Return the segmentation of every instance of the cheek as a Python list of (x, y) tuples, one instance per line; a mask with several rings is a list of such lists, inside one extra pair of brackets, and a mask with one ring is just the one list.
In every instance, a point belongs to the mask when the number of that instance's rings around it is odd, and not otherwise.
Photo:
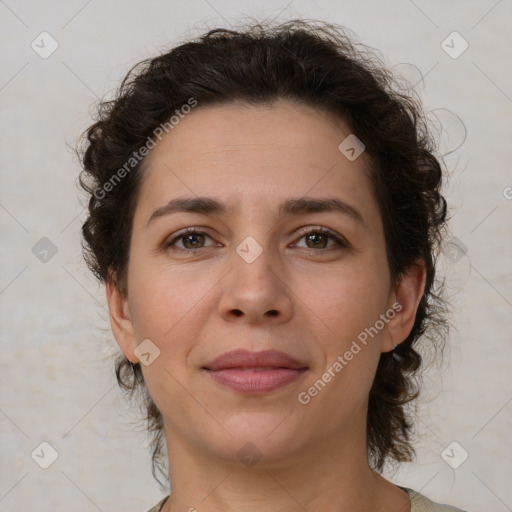
[(306, 306), (305, 310), (310, 318), (319, 324), (328, 335), (324, 340), (338, 350), (355, 338), (366, 328), (372, 326), (385, 310), (389, 291), (387, 274), (376, 261), (367, 261), (356, 265), (340, 266), (334, 270), (321, 275), (303, 277), (295, 285), (295, 290), (299, 290), (296, 294)]
[(172, 402), (173, 414), (187, 416), (189, 410), (195, 407), (193, 400), (188, 400), (188, 394), (184, 392), (184, 388), (190, 388), (189, 377), (190, 366), (189, 355), (201, 337), (204, 324), (202, 313), (208, 302), (208, 292), (216, 282), (210, 277), (199, 278), (195, 271), (195, 278), (190, 272), (162, 267), (138, 264), (134, 258), (130, 286), (132, 311), (137, 340), (150, 339), (160, 350), (159, 357), (150, 365), (142, 369), (148, 390), (157, 407), (164, 413)]
[[(322, 362), (315, 367), (311, 378), (301, 390), (303, 400), (310, 400), (305, 410), (309, 418), (323, 417), (327, 428), (336, 429), (360, 407), (364, 407), (373, 381), (381, 352), (380, 341), (382, 330), (375, 335), (370, 329), (385, 311), (388, 289), (386, 285), (387, 281), (378, 266), (366, 265), (360, 268), (334, 273), (310, 294), (306, 296), (304, 311), (315, 325), (310, 324), (310, 332), (315, 334), (315, 359)], [(301, 293), (307, 292), (305, 287)]]
[(201, 308), (204, 300), (215, 285), (212, 273), (206, 274), (200, 274), (190, 265), (187, 270), (186, 265), (172, 266), (166, 263), (159, 263), (151, 262), (151, 258), (143, 255), (133, 254), (129, 271), (129, 291), (135, 328), (138, 335), (163, 342), (170, 337), (176, 337), (175, 332), (181, 330), (191, 331), (197, 323), (189, 320)]

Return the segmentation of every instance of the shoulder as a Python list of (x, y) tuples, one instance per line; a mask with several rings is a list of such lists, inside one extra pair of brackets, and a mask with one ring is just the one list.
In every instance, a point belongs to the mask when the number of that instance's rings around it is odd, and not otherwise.
[(421, 494), (411, 489), (403, 488), (409, 495), (411, 500), (411, 512), (465, 512), (460, 509), (452, 506), (440, 504), (434, 502), (429, 499)]
[(164, 498), (149, 510), (148, 512), (160, 512), (162, 507), (168, 498), (170, 496), (167, 496)]

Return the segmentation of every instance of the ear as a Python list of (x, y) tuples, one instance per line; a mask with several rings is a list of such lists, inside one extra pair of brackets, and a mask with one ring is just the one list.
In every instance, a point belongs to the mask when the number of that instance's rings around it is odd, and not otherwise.
[(140, 362), (134, 354), (134, 350), (137, 346), (135, 332), (129, 305), (127, 295), (120, 290), (116, 278), (115, 273), (109, 270), (109, 276), (106, 283), (106, 294), (109, 310), (110, 320), (112, 331), (120, 348), (128, 360), (134, 363)]
[(414, 323), (418, 306), (424, 292), (426, 279), (426, 269), (423, 260), (418, 260), (408, 267), (393, 291), (390, 296), (389, 309), (395, 311), (395, 315), (388, 322), (385, 330), (382, 345), (382, 352), (392, 351), (396, 346), (405, 340), (412, 330)]

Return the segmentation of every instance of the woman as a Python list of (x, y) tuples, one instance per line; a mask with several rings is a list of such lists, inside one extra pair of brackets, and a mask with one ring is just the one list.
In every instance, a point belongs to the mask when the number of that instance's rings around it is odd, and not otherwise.
[(89, 215), (82, 229), (86, 262), (106, 287), (112, 331), (122, 352), (115, 367), (118, 381), (126, 391), (141, 391), (153, 440), (153, 474), (159, 471), (171, 481), (172, 492), (150, 511), (308, 510), (406, 512), (459, 510), (434, 503), (420, 494), (388, 482), (380, 473), (386, 461), (409, 461), (413, 452), (410, 442), (411, 422), (406, 407), (418, 394), (415, 378), (421, 366), (417, 343), (441, 344), (447, 328), (433, 264), (445, 225), (446, 203), (440, 191), (442, 174), (417, 99), (394, 91), (391, 75), (369, 51), (358, 48), (339, 26), (295, 20), (278, 26), (254, 26), (238, 32), (218, 29), (137, 66), (126, 77), (115, 100), (101, 105), (98, 120), (87, 131), (80, 182), (89, 195)]

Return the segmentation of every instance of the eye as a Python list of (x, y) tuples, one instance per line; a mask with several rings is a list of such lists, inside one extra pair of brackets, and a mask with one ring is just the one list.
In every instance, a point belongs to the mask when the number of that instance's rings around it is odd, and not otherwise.
[[(197, 230), (193, 228), (187, 228), (169, 241), (164, 242), (164, 248), (168, 248), (174, 246), (175, 249), (187, 252), (192, 252), (198, 249), (201, 249), (208, 246), (204, 246), (206, 238), (213, 240), (209, 235), (202, 231)], [(183, 246), (179, 247), (180, 242)]]
[[(307, 231), (303, 232), (299, 240), (305, 239), (305, 248), (314, 250), (319, 249), (329, 249), (337, 246), (340, 247), (348, 248), (349, 246), (348, 242), (343, 238), (336, 235), (326, 228), (319, 227), (317, 228), (309, 228)], [(326, 247), (329, 242), (334, 243), (330, 247)]]
[[(336, 248), (349, 248), (350, 246), (346, 240), (327, 229), (322, 227), (303, 229), (299, 240), (305, 239), (305, 246), (300, 245), (296, 242), (294, 246), (317, 252), (322, 249), (326, 250)], [(189, 253), (197, 252), (199, 249), (203, 249), (214, 246), (221, 246), (222, 244), (215, 242), (209, 245), (205, 245), (206, 239), (214, 240), (205, 232), (194, 228), (188, 228), (162, 244), (164, 249), (172, 248), (174, 250)]]

